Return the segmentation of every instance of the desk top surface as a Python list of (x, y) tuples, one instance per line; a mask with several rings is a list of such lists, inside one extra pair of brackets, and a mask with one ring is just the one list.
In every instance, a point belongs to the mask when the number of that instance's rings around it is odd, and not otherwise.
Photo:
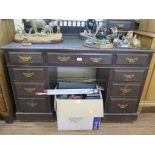
[(50, 50), (54, 49), (55, 50), (72, 50), (89, 51), (99, 51), (104, 52), (109, 51), (114, 52), (112, 51), (125, 52), (145, 52), (153, 53), (154, 51), (146, 49), (147, 48), (121, 48), (101, 49), (97, 49), (85, 47), (83, 46), (84, 40), (82, 40), (81, 41), (80, 36), (64, 36), (63, 42), (59, 43), (47, 44), (32, 44), (32, 46), (22, 46), (21, 43), (17, 43), (13, 42), (8, 44), (1, 47), (3, 49), (19, 49), (17, 50), (23, 49), (27, 50), (32, 49), (36, 49)]

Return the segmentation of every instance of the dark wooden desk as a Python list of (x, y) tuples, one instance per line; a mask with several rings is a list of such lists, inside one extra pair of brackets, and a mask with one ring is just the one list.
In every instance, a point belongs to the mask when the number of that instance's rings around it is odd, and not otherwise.
[(9, 72), (15, 101), (17, 109), (16, 117), (21, 119), (28, 118), (32, 119), (37, 118), (35, 119), (51, 118), (53, 114), (53, 98), (42, 96), (38, 96), (40, 97), (34, 95), (36, 91), (42, 91), (46, 88), (51, 88), (49, 74), (49, 70), (53, 70), (52, 75), (56, 74), (57, 67), (83, 67), (96, 68), (102, 71), (99, 73), (103, 74), (106, 70), (107, 78), (105, 84), (105, 104), (104, 102), (105, 111), (104, 109), (105, 115), (104, 120), (117, 120), (119, 121), (136, 120), (138, 115), (137, 111), (139, 104), (141, 94), (149, 66), (153, 51), (144, 49), (121, 49), (117, 48), (111, 49), (93, 49), (87, 48), (82, 45), (83, 41), (76, 36), (68, 36), (64, 37), (64, 42), (56, 44), (48, 44), (44, 45), (38, 44), (30, 46), (22, 46), (18, 43), (12, 43), (2, 47), (5, 51), (6, 62)]

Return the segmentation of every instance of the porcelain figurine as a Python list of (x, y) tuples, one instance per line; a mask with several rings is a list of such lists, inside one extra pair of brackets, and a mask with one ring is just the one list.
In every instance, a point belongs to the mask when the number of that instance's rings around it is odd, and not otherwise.
[(102, 39), (106, 37), (107, 35), (107, 27), (103, 26), (99, 27), (96, 34), (96, 38), (98, 39)]
[(45, 26), (47, 25), (45, 21), (42, 19), (28, 19), (25, 21), (30, 22), (31, 27), (29, 31), (29, 34), (33, 33), (31, 32), (34, 31), (34, 33), (38, 33), (38, 28), (43, 29), (41, 30), (45, 30)]
[(118, 38), (118, 31), (117, 27), (112, 27), (110, 28), (111, 34), (106, 36), (106, 38), (111, 40), (112, 41), (116, 38)]
[(88, 34), (89, 32), (89, 34), (92, 33), (92, 34), (96, 33), (97, 26), (96, 21), (95, 19), (88, 19), (86, 22), (85, 28)]

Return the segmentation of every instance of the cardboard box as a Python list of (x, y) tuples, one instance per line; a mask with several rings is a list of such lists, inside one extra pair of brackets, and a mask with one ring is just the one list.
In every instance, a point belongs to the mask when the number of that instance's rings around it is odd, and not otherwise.
[[(84, 99), (58, 99), (57, 95), (56, 97), (55, 95), (55, 107), (57, 115), (57, 120), (58, 130), (95, 130), (99, 129), (101, 120), (101, 117), (103, 117), (103, 101), (101, 92), (99, 90), (98, 97), (94, 96), (94, 99), (93, 97)], [(76, 89), (80, 87), (81, 89), (86, 88), (95, 88), (95, 85), (93, 84), (85, 84), (87, 85), (82, 84), (70, 83), (60, 83), (59, 86), (59, 88), (63, 89), (67, 87), (67, 85), (70, 89), (72, 88), (76, 88)]]

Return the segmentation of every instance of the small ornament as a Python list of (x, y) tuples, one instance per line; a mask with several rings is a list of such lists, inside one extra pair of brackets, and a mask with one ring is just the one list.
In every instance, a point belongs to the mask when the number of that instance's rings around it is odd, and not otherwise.
[(31, 46), (32, 44), (33, 43), (29, 42), (28, 38), (25, 36), (23, 37), (22, 46)]

